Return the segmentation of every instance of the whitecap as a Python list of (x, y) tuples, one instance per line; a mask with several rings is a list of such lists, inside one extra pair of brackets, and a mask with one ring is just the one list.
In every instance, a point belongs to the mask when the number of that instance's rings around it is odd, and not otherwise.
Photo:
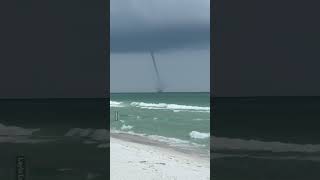
[(197, 131), (193, 131), (189, 133), (189, 135), (191, 138), (198, 139), (205, 139), (210, 137), (210, 133), (202, 133)]
[(123, 102), (114, 101), (110, 101), (110, 107), (124, 107)]
[(133, 126), (129, 125), (125, 125), (124, 123), (121, 127), (121, 130), (129, 130), (133, 128)]
[(113, 133), (122, 133), (131, 135), (135, 136), (139, 136), (144, 137), (148, 139), (160, 142), (165, 143), (171, 146), (176, 147), (188, 147), (192, 146), (196, 147), (200, 147), (205, 146), (200, 144), (199, 144), (185, 140), (180, 139), (171, 137), (166, 137), (158, 135), (148, 135), (143, 133), (139, 133), (131, 131), (126, 131), (128, 132), (123, 131), (115, 130), (110, 131)]
[(197, 121), (205, 121), (206, 120), (207, 121), (211, 119), (204, 119), (200, 118), (196, 118), (192, 120)]
[(177, 138), (167, 137), (156, 135), (148, 135), (147, 137), (150, 139), (157, 141), (166, 143), (171, 145), (182, 144), (188, 144), (191, 142), (184, 140), (182, 140)]
[(171, 110), (175, 112), (185, 111), (202, 112), (210, 112), (210, 107), (195, 106), (185, 105), (174, 104), (158, 103), (153, 103), (137, 102), (133, 102), (129, 104), (132, 106), (137, 107), (144, 109), (164, 109)]

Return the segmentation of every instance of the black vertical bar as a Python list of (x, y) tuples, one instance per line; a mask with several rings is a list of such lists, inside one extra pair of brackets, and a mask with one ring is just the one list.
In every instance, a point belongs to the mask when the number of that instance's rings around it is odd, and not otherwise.
[[(7, 180), (9, 176), (22, 179), (22, 175), (28, 175), (27, 179), (52, 178), (52, 176), (77, 178), (82, 179), (93, 171), (105, 179), (109, 179), (109, 151), (109, 145), (105, 149), (97, 146), (109, 144), (109, 126), (110, 60), (109, 40), (110, 0), (104, 0), (2, 0), (0, 4), (0, 130), (1, 137), (6, 140), (0, 142), (0, 171), (9, 169), (11, 174), (3, 173), (7, 177), (0, 177), (0, 180)], [(66, 135), (75, 128), (91, 131), (87, 138), (97, 132), (102, 132), (98, 144), (86, 144), (84, 138), (77, 135), (73, 136)], [(64, 173), (59, 169), (66, 169), (71, 172)]]

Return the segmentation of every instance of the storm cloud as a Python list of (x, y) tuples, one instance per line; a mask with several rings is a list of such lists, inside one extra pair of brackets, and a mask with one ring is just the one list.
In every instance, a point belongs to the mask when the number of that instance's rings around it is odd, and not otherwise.
[(157, 82), (156, 73), (151, 60), (150, 51), (154, 51), (160, 76), (162, 89), (165, 92), (208, 92), (210, 85), (209, 81), (210, 63), (210, 0), (111, 0), (110, 39), (111, 54), (110, 55), (110, 84), (111, 92), (156, 92), (158, 87)]
[(110, 38), (111, 52), (117, 53), (132, 52), (143, 52), (152, 50), (155, 51), (167, 50), (183, 48), (202, 49), (209, 46), (210, 36), (210, 1), (208, 0), (153, 0), (124, 0), (120, 1), (112, 0), (110, 9), (111, 23)]

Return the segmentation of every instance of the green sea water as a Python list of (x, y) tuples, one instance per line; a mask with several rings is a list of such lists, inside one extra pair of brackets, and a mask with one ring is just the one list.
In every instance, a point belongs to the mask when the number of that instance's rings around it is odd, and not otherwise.
[[(210, 122), (210, 93), (117, 93), (115, 94), (111, 94), (110, 107), (110, 122), (111, 132), (116, 133), (126, 133), (143, 136), (153, 140), (163, 142), (175, 147), (190, 149), (200, 150), (203, 152), (209, 152)], [(116, 112), (118, 112), (118, 120), (116, 117)]]

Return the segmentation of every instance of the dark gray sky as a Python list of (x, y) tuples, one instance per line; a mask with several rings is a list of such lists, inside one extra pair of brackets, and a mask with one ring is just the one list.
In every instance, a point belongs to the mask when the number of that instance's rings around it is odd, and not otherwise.
[(63, 1), (49, 0), (43, 1), (39, 0), (27, 1), (20, 0), (18, 1), (6, 1), (5, 5), (1, 4), (0, 9), (0, 80), (0, 98), (85, 98), (90, 97), (98, 98), (105, 97), (106, 93), (108, 79), (107, 74), (107, 57), (106, 53), (107, 45), (107, 29), (106, 25), (107, 19), (106, 1), (99, 1), (73, 0)]
[(216, 19), (214, 40), (216, 45), (214, 50), (215, 54), (214, 59), (216, 63), (216, 92), (217, 96), (320, 96), (320, 85), (319, 81), (320, 73), (319, 69), (320, 65), (320, 24), (316, 23), (320, 14), (319, 8), (319, 3), (292, 1), (287, 0), (279, 1), (274, 0), (268, 1), (262, 1), (246, 0), (242, 1), (232, 0), (226, 0), (216, 4), (215, 20)]
[(110, 43), (111, 47), (111, 55), (110, 59), (111, 71), (111, 92), (144, 92), (155, 91), (156, 87), (156, 79), (149, 51), (153, 49), (159, 67), (159, 71), (164, 87), (164, 91), (209, 91), (210, 85), (210, 48), (209, 44), (210, 40), (210, 0), (204, 0), (125, 0), (119, 1), (115, 0), (111, 0), (111, 39)]

